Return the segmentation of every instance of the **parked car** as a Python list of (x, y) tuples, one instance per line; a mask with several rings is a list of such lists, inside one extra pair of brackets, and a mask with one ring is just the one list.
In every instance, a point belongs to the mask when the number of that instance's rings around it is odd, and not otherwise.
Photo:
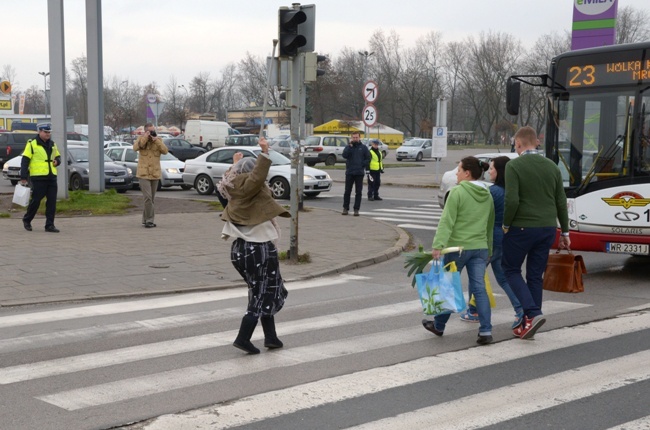
[(239, 135), (231, 135), (226, 138), (225, 143), (226, 146), (258, 146), (259, 136), (255, 134), (241, 134)]
[(107, 141), (104, 141), (103, 145), (104, 149), (119, 147), (127, 147), (132, 148), (133, 146), (134, 145), (127, 142), (120, 141), (111, 140)]
[(314, 166), (320, 162), (324, 162), (326, 166), (333, 165), (337, 162), (346, 162), (342, 155), (344, 148), (349, 145), (350, 140), (349, 136), (333, 135), (312, 135), (307, 138), (305, 142), (305, 150), (304, 157), (305, 163), (309, 166)]
[(299, 145), (295, 142), (289, 138), (284, 139), (273, 139), (269, 141), (269, 148), (274, 150), (289, 158), (291, 157), (293, 152)]
[(396, 160), (401, 161), (404, 159), (415, 159), (416, 161), (420, 161), (425, 158), (432, 158), (432, 139), (416, 138), (404, 142), (396, 151)]
[(378, 149), (381, 151), (383, 159), (385, 159), (388, 153), (389, 147), (379, 139), (377, 138), (365, 138), (360, 140), (370, 149), (371, 147), (371, 143), (375, 141), (379, 142)]
[(192, 145), (187, 141), (183, 139), (175, 138), (165, 138), (167, 139), (162, 139), (164, 143), (168, 148), (170, 153), (180, 160), (184, 161), (195, 158), (205, 153), (206, 153), (206, 149)]
[[(193, 187), (183, 184), (182, 175), (185, 163), (179, 160), (173, 155), (169, 153), (160, 155), (160, 161), (162, 173), (162, 177), (158, 184), (158, 190), (174, 186), (180, 186), (183, 190), (188, 190)], [(130, 147), (115, 147), (105, 149), (105, 153), (117, 164), (122, 165), (131, 169), (134, 177), (133, 180), (134, 186), (139, 186), (139, 181), (137, 177), (137, 170), (139, 154)]]
[[(441, 180), (438, 195), (439, 206), (444, 209), (445, 204), (451, 188), (458, 184), (456, 182), (457, 180), (456, 175), (459, 167), (453, 169), (444, 173)], [(506, 156), (512, 159), (518, 157), (517, 153), (505, 152), (507, 153), (487, 153), (474, 155), (475, 157), (482, 161), (490, 163), (489, 162), (493, 159), (500, 156)], [(486, 172), (483, 176), (483, 182), (490, 186), (492, 185), (489, 174), (490, 173)]]
[[(89, 149), (85, 146), (80, 146), (72, 145), (67, 147), (68, 163), (67, 161), (68, 176), (68, 189), (73, 190), (88, 189), (89, 185)], [(119, 193), (123, 193), (132, 188), (133, 184), (133, 175), (131, 169), (114, 163), (106, 154), (104, 158), (105, 189), (116, 189)], [(20, 172), (22, 157), (15, 157), (5, 163), (3, 169), (3, 177), (15, 185), (20, 181)]]
[[(261, 147), (238, 146), (240, 147), (227, 147), (217, 148), (185, 163), (185, 170), (183, 174), (183, 180), (185, 184), (193, 186), (200, 195), (208, 195), (214, 192), (216, 183), (220, 180), (227, 169), (231, 166), (234, 154), (239, 151), (246, 157), (257, 157), (261, 151)], [(269, 154), (272, 164), (267, 179), (275, 199), (289, 199), (290, 195), (291, 169), (291, 163), (289, 159), (274, 150), (269, 150)], [(304, 166), (304, 187), (303, 191), (306, 196), (314, 197), (323, 192), (331, 191), (332, 180), (327, 172)]]
[(22, 154), (25, 148), (27, 141), (32, 139), (37, 135), (34, 133), (23, 133), (2, 132), (0, 135), (0, 165), (3, 165), (7, 161)]

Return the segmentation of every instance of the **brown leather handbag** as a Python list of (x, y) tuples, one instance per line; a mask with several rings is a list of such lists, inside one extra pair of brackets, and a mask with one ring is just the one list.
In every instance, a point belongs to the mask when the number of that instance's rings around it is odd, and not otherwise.
[(560, 248), (556, 252), (549, 255), (548, 261), (543, 280), (543, 289), (549, 291), (572, 293), (584, 292), (584, 287), (582, 274), (587, 273), (582, 256), (573, 254), (569, 248), (567, 254), (562, 254)]

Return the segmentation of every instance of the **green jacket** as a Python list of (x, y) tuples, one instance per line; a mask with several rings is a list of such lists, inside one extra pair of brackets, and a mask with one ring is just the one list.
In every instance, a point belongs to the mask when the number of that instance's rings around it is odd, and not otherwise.
[(238, 174), (231, 183), (235, 187), (227, 189), (231, 197), (220, 218), (235, 224), (251, 226), (270, 220), (277, 216), (290, 217), (290, 213), (275, 201), (267, 184), (266, 178), (268, 174), (271, 163), (270, 159), (260, 154), (257, 158), (255, 168), (251, 172)]
[(451, 190), (443, 211), (433, 242), (433, 249), (442, 249), (448, 247), (462, 246), (465, 250), (488, 249), (488, 254), (492, 256), (493, 229), (495, 212), (493, 200), (488, 190), (482, 186), (474, 184), (468, 181), (463, 181)]
[(563, 233), (569, 231), (568, 221), (567, 202), (560, 171), (557, 165), (543, 156), (536, 154), (524, 154), (519, 157), (510, 161), (506, 166), (505, 183), (505, 205), (503, 225), (510, 227), (557, 227), (558, 219)]

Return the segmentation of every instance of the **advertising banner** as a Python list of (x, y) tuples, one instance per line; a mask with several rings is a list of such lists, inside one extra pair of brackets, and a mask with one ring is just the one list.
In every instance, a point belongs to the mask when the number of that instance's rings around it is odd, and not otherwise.
[(574, 4), (572, 34), (572, 50), (584, 49), (588, 48), (613, 45), (615, 44), (616, 36), (615, 28), (617, 12), (618, 0), (574, 0)]

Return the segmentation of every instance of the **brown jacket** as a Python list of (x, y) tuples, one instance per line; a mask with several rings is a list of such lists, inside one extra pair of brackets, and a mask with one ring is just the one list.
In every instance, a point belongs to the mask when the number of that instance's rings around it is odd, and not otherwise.
[(160, 163), (160, 154), (168, 154), (168, 149), (161, 139), (158, 136), (149, 142), (145, 136), (140, 136), (133, 145), (134, 150), (139, 152), (137, 172), (136, 177), (144, 179), (155, 180), (160, 179), (162, 175)]
[(286, 217), (291, 217), (290, 213), (275, 201), (266, 183), (266, 179), (271, 163), (270, 159), (262, 155), (258, 155), (255, 167), (251, 172), (238, 174), (232, 182), (234, 187), (228, 189), (231, 199), (221, 215), (222, 220), (241, 225), (256, 225), (272, 219), (277, 216)]

